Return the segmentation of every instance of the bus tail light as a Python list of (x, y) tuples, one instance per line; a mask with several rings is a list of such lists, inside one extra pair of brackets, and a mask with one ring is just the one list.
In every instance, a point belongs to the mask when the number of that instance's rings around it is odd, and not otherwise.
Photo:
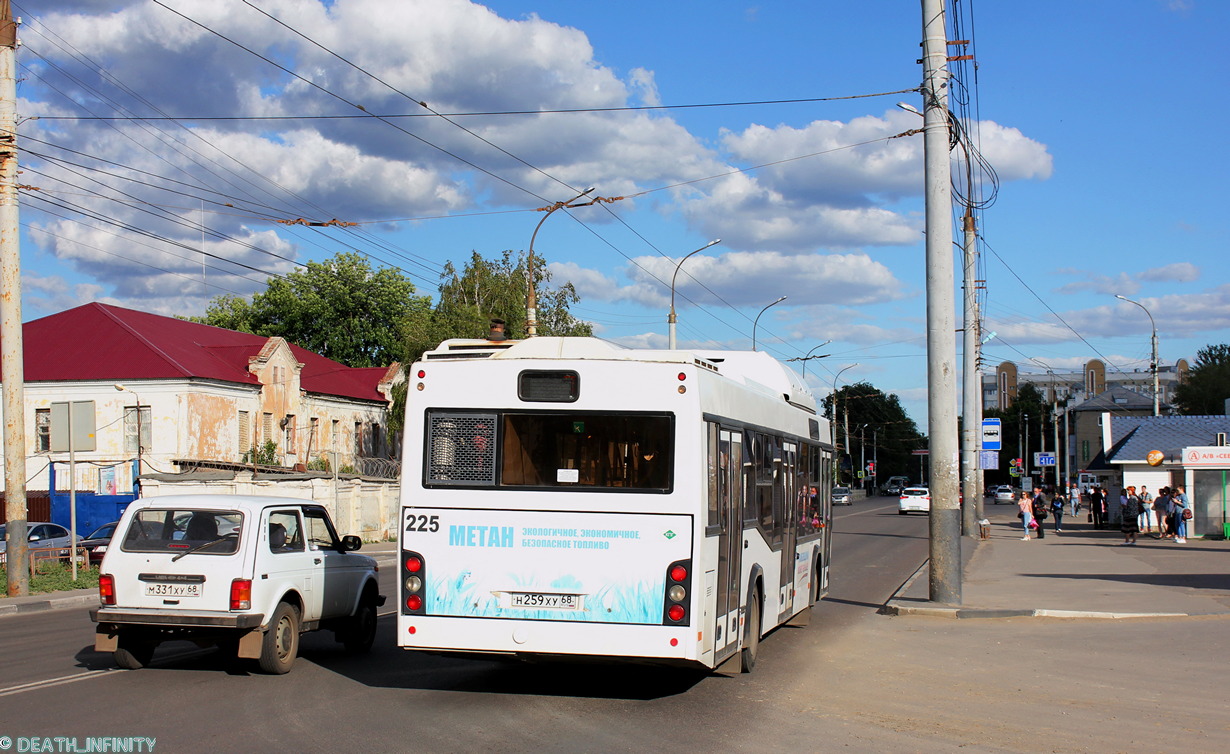
[(114, 576), (109, 574), (100, 575), (98, 584), (99, 592), (100, 604), (106, 606), (111, 606), (116, 605), (115, 583)]
[(409, 615), (422, 615), (426, 614), (424, 597), (426, 581), (426, 568), (425, 561), (422, 555), (416, 552), (403, 550), (401, 559), (403, 568), (402, 577), (402, 613)]
[(234, 579), (231, 584), (230, 597), (230, 610), (247, 610), (251, 609), (252, 582), (250, 579)]
[(689, 625), (689, 608), (691, 584), (691, 560), (682, 560), (671, 564), (666, 571), (663, 625)]

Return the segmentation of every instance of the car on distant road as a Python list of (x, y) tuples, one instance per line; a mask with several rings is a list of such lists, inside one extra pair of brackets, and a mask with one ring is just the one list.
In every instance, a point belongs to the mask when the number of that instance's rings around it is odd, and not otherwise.
[(995, 489), (994, 494), (995, 504), (1005, 503), (1014, 503), (1016, 498), (1015, 491), (1010, 485), (1001, 485)]
[[(85, 552), (89, 565), (97, 565), (102, 561), (117, 527), (120, 522), (114, 521), (98, 527), (85, 538), (78, 541), (77, 547)], [(62, 554), (68, 556), (67, 547)]]
[(907, 487), (901, 491), (899, 498), (899, 514), (904, 515), (913, 511), (929, 513), (931, 500), (929, 488), (925, 487)]
[(852, 498), (850, 488), (842, 486), (837, 486), (832, 488), (832, 501), (833, 505), (852, 505)]
[(893, 476), (888, 478), (880, 489), (880, 494), (886, 496), (896, 496), (900, 495), (901, 491), (909, 485), (908, 477), (904, 476)]
[[(31, 521), (26, 523), (28, 548), (32, 551), (41, 551), (57, 548), (67, 548), (72, 541), (68, 529), (58, 524)], [(0, 524), (0, 564), (5, 562), (7, 545), (5, 524)]]

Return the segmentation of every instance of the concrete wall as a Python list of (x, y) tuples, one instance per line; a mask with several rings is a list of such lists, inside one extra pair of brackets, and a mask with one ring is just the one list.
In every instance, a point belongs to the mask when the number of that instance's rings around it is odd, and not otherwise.
[(354, 534), (369, 542), (396, 539), (400, 485), (397, 481), (374, 480), (355, 477), (334, 479), (330, 476), (298, 475), (283, 478), (263, 477), (254, 479), (250, 473), (240, 473), (231, 478), (188, 479), (184, 478), (148, 477), (141, 478), (142, 498), (187, 494), (256, 495), (309, 499), (325, 506), (333, 520), (340, 536)]

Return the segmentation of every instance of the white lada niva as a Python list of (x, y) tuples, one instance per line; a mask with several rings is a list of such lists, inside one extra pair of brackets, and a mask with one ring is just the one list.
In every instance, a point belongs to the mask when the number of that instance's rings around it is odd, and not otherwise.
[(376, 560), (355, 552), (362, 544), (357, 536), (338, 537), (325, 507), (311, 501), (276, 497), (205, 494), (142, 498), (128, 505), (102, 563), (99, 587), (101, 605), (90, 613), (97, 624), (95, 650), (111, 652), (120, 668), (137, 669), (149, 663), (159, 642), (183, 638), (205, 646), (215, 643), (236, 658), (256, 659), (263, 671), (280, 675), (289, 671), (297, 655), (300, 633), (320, 629), (332, 630), (349, 651), (363, 652), (371, 648), (376, 628), (377, 608), (385, 602), (378, 590)]

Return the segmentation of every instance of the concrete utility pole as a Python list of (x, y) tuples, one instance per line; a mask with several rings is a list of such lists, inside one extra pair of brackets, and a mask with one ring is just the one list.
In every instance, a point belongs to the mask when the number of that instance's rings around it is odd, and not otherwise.
[(7, 527), (7, 592), (9, 596), (25, 596), (28, 592), (28, 566), (25, 437), (23, 342), (21, 303), (19, 228), (17, 183), (16, 102), (15, 67), (16, 28), (9, 0), (0, 0), (0, 290), (0, 379), (2, 383), (4, 414), (4, 463)]
[(930, 474), (931, 509), (929, 517), (930, 537), (929, 593), (931, 601), (946, 604), (960, 604), (962, 598), (960, 545), (961, 515), (959, 497), (959, 452), (956, 424), (956, 371), (954, 277), (951, 216), (952, 208), (950, 171), (947, 48), (944, 0), (922, 0), (923, 50), (924, 146), (925, 150), (926, 304), (928, 366), (928, 430), (931, 461)]
[[(962, 507), (963, 534), (973, 536), (978, 532), (976, 504), (981, 500), (981, 476), (979, 465), (982, 420), (978, 397), (981, 387), (981, 381), (978, 363), (980, 337), (976, 306), (976, 229), (971, 197), (963, 221), (964, 243), (963, 286), (963, 322), (962, 479), (962, 492), (964, 503)], [(967, 186), (967, 191), (973, 192), (972, 186)]]

